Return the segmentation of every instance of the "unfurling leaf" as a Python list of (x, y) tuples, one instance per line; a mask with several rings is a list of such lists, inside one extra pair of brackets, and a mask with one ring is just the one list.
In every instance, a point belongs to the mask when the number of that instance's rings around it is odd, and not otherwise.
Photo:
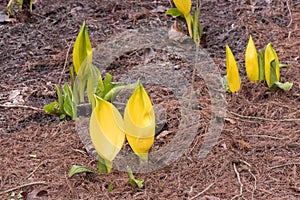
[(259, 49), (258, 54), (259, 70), (259, 80), (261, 81), (265, 80), (265, 73), (264, 58), (264, 52), (260, 50)]
[(293, 83), (291, 82), (287, 82), (283, 83), (279, 82), (275, 82), (274, 84), (281, 89), (285, 91), (287, 91), (291, 90), (291, 89), (293, 85)]
[(107, 168), (107, 172), (110, 172), (112, 167), (112, 162), (117, 154), (121, 149), (125, 139), (125, 135), (123, 129), (123, 120), (121, 115), (115, 106), (109, 102), (102, 99), (96, 96), (95, 97), (96, 105), (92, 113), (90, 121), (90, 134), (92, 142), (96, 150), (99, 155), (104, 161)]
[(259, 66), (258, 57), (257, 53), (256, 48), (251, 35), (250, 36), (249, 41), (246, 49), (245, 58), (245, 62), (246, 72), (248, 77), (250, 81), (258, 81), (259, 79)]
[(240, 78), (239, 74), (238, 67), (233, 54), (231, 50), (227, 44), (226, 47), (226, 64), (227, 76), (228, 86), (231, 92), (238, 92), (240, 88)]
[(68, 174), (68, 176), (69, 178), (73, 176), (75, 174), (86, 172), (89, 173), (95, 173), (89, 168), (84, 166), (72, 165), (73, 166), (69, 169)]
[(85, 67), (85, 65), (92, 63), (92, 48), (88, 34), (88, 33), (85, 22), (83, 22), (83, 24), (77, 37), (74, 45), (73, 52), (73, 63), (75, 71), (78, 76), (84, 76), (79, 72), (83, 72), (86, 70), (81, 70), (82, 67)]
[(269, 43), (266, 47), (264, 56), (265, 72), (265, 79), (269, 88), (273, 86), (276, 81), (277, 83), (280, 79), (280, 75), (279, 62), (278, 57), (275, 51), (272, 47), (271, 43)]
[(144, 179), (135, 179), (135, 176), (134, 176), (132, 171), (130, 167), (128, 165), (127, 168), (128, 176), (130, 180), (130, 184), (133, 186), (138, 186), (136, 187), (141, 188), (143, 187)]
[(146, 91), (139, 80), (134, 91), (127, 103), (124, 114), (124, 126), (128, 142), (134, 152), (139, 156), (142, 161), (148, 160), (148, 152), (152, 146), (154, 141), (155, 129), (155, 117), (154, 112), (151, 101)]

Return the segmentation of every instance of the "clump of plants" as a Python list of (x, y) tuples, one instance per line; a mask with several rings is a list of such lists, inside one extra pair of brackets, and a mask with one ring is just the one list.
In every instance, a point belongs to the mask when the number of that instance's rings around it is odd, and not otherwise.
[[(280, 82), (280, 68), (289, 67), (288, 65), (280, 64), (276, 51), (273, 48), (271, 43), (267, 44), (264, 50), (259, 50), (258, 53), (251, 35), (246, 48), (245, 57), (245, 64), (246, 72), (248, 79), (252, 82), (261, 81), (265, 81), (269, 88), (277, 87), (285, 91), (288, 91), (292, 88), (293, 84), (292, 82)], [(226, 47), (226, 67), (227, 75), (223, 78), (222, 82), (225, 89), (229, 92), (237, 92), (240, 90), (241, 82), (237, 64), (235, 60), (234, 56), (231, 50), (227, 44)]]
[(199, 46), (202, 33), (202, 26), (200, 20), (199, 22), (200, 10), (200, 1), (197, 1), (197, 7), (194, 11), (192, 15), (191, 12), (191, 7), (192, 5), (191, 0), (173, 0), (174, 4), (175, 4), (176, 8), (171, 8), (166, 11), (166, 14), (175, 17), (179, 17), (185, 19), (187, 26), (189, 35)]
[[(84, 22), (76, 39), (73, 50), (73, 64), (70, 68), (71, 86), (67, 83), (63, 85), (63, 95), (58, 85), (55, 85), (58, 98), (57, 103), (56, 101), (44, 106), (46, 113), (59, 115), (60, 119), (64, 119), (68, 116), (75, 121), (76, 117), (76, 106), (80, 103), (85, 101), (85, 94), (93, 109), (90, 119), (90, 127), (89, 129), (91, 140), (98, 154), (98, 173), (108, 173), (111, 171), (114, 159), (121, 149), (126, 139), (133, 151), (139, 158), (143, 162), (148, 160), (148, 153), (154, 143), (155, 127), (155, 115), (151, 101), (142, 83), (138, 80), (136, 84), (126, 85), (126, 84), (112, 81), (113, 78), (111, 74), (106, 74), (103, 80), (101, 74), (98, 68), (92, 64), (92, 49), (86, 26)], [(134, 89), (132, 94), (127, 103), (123, 117), (119, 112), (112, 102), (115, 97), (122, 89)], [(94, 173), (92, 170), (84, 166), (73, 165), (69, 171), (69, 178), (77, 173), (88, 172)], [(144, 181), (135, 179), (129, 165), (127, 168), (131, 184), (142, 187)]]
[[(17, 4), (18, 10), (20, 12), (22, 12), (23, 8), (24, 0), (10, 0), (7, 6), (7, 12), (8, 16), (11, 16), (13, 12), (14, 5)], [(32, 8), (33, 2), (32, 0), (25, 0), (26, 2), (29, 1), (29, 6), (30, 12), (32, 12)]]

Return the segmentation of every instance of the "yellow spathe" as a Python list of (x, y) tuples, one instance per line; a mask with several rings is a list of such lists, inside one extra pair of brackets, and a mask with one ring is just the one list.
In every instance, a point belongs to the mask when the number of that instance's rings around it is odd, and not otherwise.
[(259, 68), (257, 51), (253, 40), (251, 34), (250, 36), (246, 50), (245, 57), (245, 62), (246, 72), (248, 77), (250, 81), (258, 81), (259, 79)]
[(109, 165), (116, 156), (121, 149), (123, 145), (125, 138), (125, 134), (123, 130), (123, 120), (121, 115), (115, 106), (109, 102), (102, 99), (98, 97), (95, 97), (96, 102), (96, 106), (93, 111), (91, 116), (90, 123), (90, 134), (92, 142), (97, 152), (103, 159), (107, 161), (108, 173), (111, 167)]
[(231, 92), (238, 92), (240, 88), (240, 78), (238, 70), (238, 67), (233, 54), (231, 50), (227, 44), (226, 47), (226, 61), (227, 79), (229, 88)]
[[(267, 83), (268, 87), (272, 87), (273, 83), (280, 80), (280, 76), (279, 61), (278, 57), (275, 51), (272, 47), (272, 45), (270, 42), (266, 47), (264, 56), (265, 60), (265, 79)], [(275, 70), (276, 74), (274, 77), (277, 79), (275, 80), (271, 80), (271, 63), (274, 59), (275, 63)]]
[(92, 63), (92, 48), (88, 34), (88, 33), (85, 22), (83, 22), (82, 26), (74, 44), (73, 52), (72, 57), (73, 55), (73, 63), (75, 71), (78, 76), (81, 76), (81, 72), (82, 74), (83, 72), (81, 69), (82, 65), (86, 65), (88, 63)]
[(124, 128), (126, 133), (126, 137), (129, 144), (134, 152), (139, 156), (141, 160), (148, 160), (148, 153), (153, 144), (154, 140), (155, 130), (155, 116), (151, 101), (147, 93), (144, 88), (140, 82), (138, 82), (136, 87), (133, 93), (127, 103), (124, 114)]

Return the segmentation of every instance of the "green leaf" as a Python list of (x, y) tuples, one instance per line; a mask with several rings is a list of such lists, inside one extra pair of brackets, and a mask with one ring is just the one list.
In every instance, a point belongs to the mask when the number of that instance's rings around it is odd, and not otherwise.
[(272, 59), (270, 66), (271, 66), (270, 69), (270, 87), (273, 86), (274, 83), (277, 82), (278, 82), (276, 72), (276, 63), (275, 58), (273, 61)]
[(291, 90), (291, 89), (293, 85), (293, 83), (291, 82), (287, 82), (283, 83), (279, 82), (275, 82), (274, 84), (281, 89), (285, 91), (287, 91)]
[(98, 167), (98, 171), (101, 175), (102, 174), (108, 173), (107, 167), (104, 159), (99, 156), (98, 157), (98, 163), (97, 161)]
[(108, 187), (108, 192), (112, 192), (113, 190), (113, 185), (111, 183)]
[(53, 102), (44, 106), (44, 110), (46, 113), (47, 114), (60, 114), (59, 111), (59, 103), (57, 102)]
[(69, 178), (73, 176), (75, 174), (77, 174), (85, 172), (90, 173), (94, 173), (90, 168), (83, 166), (75, 165), (71, 165), (73, 166), (69, 169), (68, 174), (68, 176)]
[(258, 54), (259, 70), (259, 80), (261, 81), (265, 80), (265, 73), (264, 58), (264, 52), (260, 50), (259, 49)]
[(135, 176), (134, 176), (132, 171), (130, 167), (128, 165), (127, 168), (128, 176), (130, 180), (130, 184), (133, 186), (138, 186), (136, 187), (141, 188), (143, 187), (144, 179), (135, 179)]
[(64, 101), (63, 94), (62, 96), (61, 90), (59, 86), (55, 84), (56, 91), (58, 99), (59, 107), (59, 114), (62, 113), (63, 113), (63, 109)]
[(112, 102), (115, 98), (121, 91), (125, 89), (130, 90), (135, 89), (136, 85), (137, 84), (125, 85), (122, 83), (112, 83), (115, 85), (113, 85), (114, 87), (107, 92), (103, 98), (105, 100)]
[(71, 117), (73, 121), (74, 120), (76, 119), (76, 106), (72, 99), (73, 99), (73, 97), (71, 89), (67, 83), (65, 83), (63, 87), (64, 93), (64, 102), (63, 106), (65, 113)]
[(10, 0), (8, 4), (7, 5), (7, 12), (8, 16), (11, 16), (12, 15), (12, 11), (15, 1), (16, 0)]
[(89, 71), (87, 83), (87, 94), (89, 102), (92, 103), (92, 108), (96, 107), (95, 106), (95, 102), (94, 95), (96, 91), (98, 84), (99, 78), (101, 78), (99, 69), (95, 66), (94, 65), (90, 65), (89, 68), (90, 68)]
[(23, 0), (16, 0), (16, 1), (18, 5), (18, 9), (20, 13), (22, 11), (23, 1)]
[(174, 17), (180, 17), (184, 18), (183, 12), (182, 14), (177, 8), (169, 8), (166, 12), (165, 14), (168, 15), (170, 15)]

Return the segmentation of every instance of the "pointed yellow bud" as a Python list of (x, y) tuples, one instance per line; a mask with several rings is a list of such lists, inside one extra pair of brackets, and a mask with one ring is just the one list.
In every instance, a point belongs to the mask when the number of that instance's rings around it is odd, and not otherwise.
[(73, 55), (73, 63), (76, 74), (79, 76), (83, 73), (82, 68), (82, 66), (87, 64), (88, 63), (92, 63), (92, 48), (88, 34), (88, 33), (85, 22), (83, 22), (83, 24), (78, 35), (74, 44), (73, 52), (72, 57)]
[(248, 77), (250, 81), (258, 81), (259, 79), (259, 68), (257, 51), (251, 35), (250, 36), (249, 41), (246, 49), (245, 58), (245, 62), (246, 72)]
[(238, 92), (240, 88), (240, 78), (239, 74), (238, 67), (233, 54), (231, 50), (227, 44), (226, 47), (226, 61), (227, 79), (229, 88), (231, 92)]
[(272, 47), (272, 45), (270, 42), (266, 47), (264, 56), (265, 60), (265, 79), (267, 83), (268, 87), (272, 87), (274, 83), (279, 81), (280, 80), (280, 76), (279, 61), (278, 57), (275, 51)]
[(155, 117), (154, 112), (151, 101), (146, 91), (140, 82), (138, 82), (136, 87), (132, 95), (128, 101), (125, 109), (124, 116), (124, 126), (126, 133), (126, 137), (128, 142), (132, 149), (143, 161), (148, 160), (148, 152), (152, 146), (154, 141), (155, 129)]
[(125, 138), (125, 134), (123, 130), (123, 120), (121, 115), (115, 106), (109, 102), (102, 99), (96, 96), (95, 95), (96, 105), (93, 111), (91, 116), (90, 123), (90, 134), (92, 142), (96, 150), (100, 157), (104, 159), (107, 167), (108, 172), (110, 172), (112, 165), (112, 161), (121, 149), (123, 145)]

